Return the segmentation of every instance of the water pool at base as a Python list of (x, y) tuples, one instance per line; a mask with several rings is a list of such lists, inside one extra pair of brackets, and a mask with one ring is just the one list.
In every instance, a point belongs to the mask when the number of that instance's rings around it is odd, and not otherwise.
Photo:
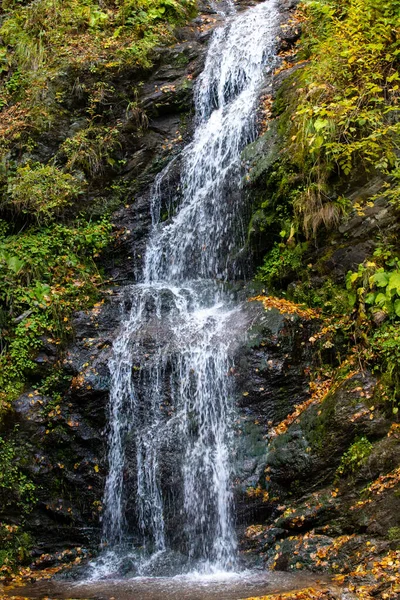
[(148, 578), (144, 577), (119, 580), (111, 579), (92, 582), (48, 581), (40, 581), (28, 586), (4, 590), (6, 595), (10, 597), (15, 596), (32, 599), (84, 599), (107, 600), (240, 600), (263, 595), (301, 589), (307, 587), (319, 588), (328, 583), (328, 579), (310, 574), (306, 574), (270, 572), (244, 572), (242, 573), (217, 573), (213, 575), (190, 575), (167, 578), (159, 577)]

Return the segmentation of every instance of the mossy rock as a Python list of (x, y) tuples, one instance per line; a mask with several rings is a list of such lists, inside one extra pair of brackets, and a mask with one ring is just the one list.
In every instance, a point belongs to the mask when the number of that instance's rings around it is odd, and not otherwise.
[(254, 142), (248, 145), (244, 150), (242, 154), (242, 159), (248, 164), (248, 171), (247, 180), (250, 184), (256, 182), (261, 176), (266, 174), (270, 168), (279, 158), (279, 151), (280, 147), (278, 142), (277, 127), (277, 123), (273, 121), (269, 124), (269, 129)]
[(274, 439), (269, 446), (267, 464), (271, 477), (270, 487), (280, 495), (297, 495), (316, 488), (333, 479), (343, 454), (360, 435), (372, 441), (384, 437), (390, 426), (390, 422), (379, 409), (371, 410), (374, 395), (377, 384), (376, 380), (370, 373), (357, 373), (342, 383), (326, 397), (322, 404), (312, 405), (293, 423), (288, 427), (287, 431)]

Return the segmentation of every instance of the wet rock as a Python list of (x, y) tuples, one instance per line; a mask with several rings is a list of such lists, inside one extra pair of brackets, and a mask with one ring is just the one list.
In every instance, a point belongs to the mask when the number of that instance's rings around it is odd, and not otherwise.
[(266, 174), (272, 165), (279, 159), (279, 155), (277, 127), (277, 122), (272, 122), (267, 132), (262, 135), (254, 142), (246, 147), (242, 154), (242, 158), (247, 168), (247, 183), (256, 182), (261, 176)]
[(278, 310), (265, 311), (260, 303), (249, 304), (247, 309), (252, 318), (251, 325), (247, 332), (247, 339), (245, 347), (240, 349), (235, 362), (235, 376), (236, 384), (241, 393), (238, 405), (244, 414), (251, 415), (265, 426), (281, 421), (291, 410), (294, 405), (300, 403), (308, 394), (308, 381), (307, 372), (312, 362), (313, 354), (309, 340), (317, 324), (294, 315), (281, 315)]
[[(383, 406), (379, 408), (379, 396), (376, 379), (369, 373), (357, 373), (347, 378), (330, 393), (321, 404), (308, 407), (298, 419), (290, 425), (285, 433), (279, 435), (269, 443), (264, 469), (258, 485), (259, 495), (264, 504), (264, 511), (258, 510), (259, 524), (248, 529), (242, 537), (242, 547), (265, 555), (267, 567), (283, 570), (305, 568), (313, 570), (325, 570), (335, 564), (345, 569), (350, 559), (354, 561), (358, 548), (365, 548), (365, 541), (372, 536), (383, 539), (399, 525), (399, 509), (398, 483), (384, 485), (398, 466), (400, 458), (400, 445), (396, 435), (386, 435), (390, 425)], [(337, 470), (343, 455), (356, 440), (362, 436), (372, 442), (372, 451), (354, 471), (339, 477)], [(378, 483), (379, 493), (366, 491), (374, 479)], [(381, 541), (376, 545), (383, 548), (387, 542)]]
[(371, 421), (369, 406), (377, 384), (376, 379), (367, 373), (359, 373), (342, 383), (336, 391), (331, 392), (321, 405), (312, 406), (296, 421), (288, 428), (287, 432), (277, 437), (269, 446), (266, 464), (271, 476), (272, 488), (276, 484), (279, 489), (278, 496), (283, 497), (311, 490), (330, 480), (339, 464), (341, 457), (357, 436), (365, 435), (369, 438), (380, 438), (387, 430), (390, 422), (378, 410)]
[[(313, 355), (311, 345), (308, 341), (316, 324), (293, 315), (282, 315), (276, 310), (266, 311), (261, 304), (256, 302), (247, 305), (249, 323), (246, 346), (238, 348), (235, 363), (235, 382), (239, 393), (238, 402), (238, 418), (236, 429), (235, 489), (237, 519), (241, 530), (248, 524), (257, 523), (271, 515), (272, 507), (264, 499), (262, 493), (248, 492), (257, 486), (272, 455), (268, 452), (268, 436), (273, 425), (283, 420), (292, 410), (294, 406), (304, 401), (308, 394), (308, 371), (312, 362)], [(296, 433), (294, 441), (287, 440), (283, 448), (282, 469), (295, 469), (292, 463), (294, 461), (298, 469), (305, 468), (308, 457), (306, 451), (307, 443), (298, 439), (302, 436)]]
[(146, 566), (146, 575), (151, 576), (172, 577), (186, 571), (187, 558), (178, 552), (167, 551), (169, 552), (157, 554), (150, 560)]
[[(16, 417), (19, 422), (24, 422), (31, 430), (35, 430), (37, 425), (45, 423), (44, 410), (52, 398), (50, 398), (40, 395), (33, 390), (30, 390), (13, 402), (13, 407)], [(33, 425), (30, 427), (30, 422)]]
[(299, 4), (299, 0), (280, 0), (279, 3), (280, 10), (283, 11), (294, 10), (297, 6)]
[[(400, 482), (392, 486), (390, 478), (385, 478), (386, 474), (395, 472), (400, 463), (400, 438), (386, 436), (374, 444), (372, 452), (365, 463), (361, 467), (342, 492), (346, 494), (351, 494), (355, 486), (358, 493), (351, 498), (351, 509), (348, 514), (348, 524), (356, 530), (361, 530), (374, 537), (388, 538), (390, 531), (394, 531), (400, 527)], [(364, 482), (378, 481), (378, 486), (381, 477), (381, 487), (376, 494), (366, 494), (363, 490), (367, 487)]]
[[(105, 328), (97, 327), (92, 316), (82, 313), (76, 317), (82, 328), (81, 336), (77, 336), (75, 347), (71, 347), (65, 358), (64, 380), (68, 384), (68, 374), (75, 376), (71, 387), (64, 395), (62, 400), (41, 395), (33, 389), (20, 396), (13, 404), (13, 418), (18, 427), (14, 432), (14, 441), (18, 445), (22, 471), (36, 484), (37, 506), (26, 518), (25, 528), (40, 542), (34, 547), (33, 554), (52, 553), (81, 544), (92, 546), (99, 542), (102, 491), (104, 482), (105, 441), (103, 432), (106, 422), (106, 405), (108, 397), (108, 371), (107, 364), (109, 332), (105, 335)], [(112, 321), (108, 320), (107, 327), (112, 328)], [(94, 361), (88, 370), (90, 360)]]

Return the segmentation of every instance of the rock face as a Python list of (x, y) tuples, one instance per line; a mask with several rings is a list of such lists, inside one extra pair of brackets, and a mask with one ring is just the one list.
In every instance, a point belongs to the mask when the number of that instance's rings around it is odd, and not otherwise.
[[(361, 366), (355, 363), (344, 372), (338, 369), (337, 355), (342, 352), (340, 339), (335, 350), (331, 345), (310, 347), (316, 339), (313, 331), (303, 323), (304, 338), (292, 339), (295, 360), (289, 349), (287, 363), (295, 365), (292, 379), (289, 372), (280, 368), (282, 356), (278, 356), (276, 368), (267, 351), (264, 357), (271, 365), (268, 382), (258, 380), (259, 372), (249, 362), (248, 379), (240, 379), (245, 395), (241, 404), (250, 402), (246, 409), (253, 419), (242, 442), (247, 451), (241, 466), (246, 465), (251, 476), (238, 481), (239, 514), (242, 521), (241, 547), (246, 558), (254, 553), (265, 567), (280, 570), (308, 568), (321, 571), (357, 568), (369, 545), (378, 553), (398, 548), (400, 476), (399, 466), (400, 436), (391, 405), (374, 373), (360, 370)], [(386, 187), (382, 177), (355, 175), (340, 192), (356, 207), (371, 198), (361, 218), (353, 208), (337, 229), (310, 242), (302, 262), (310, 270), (299, 283), (299, 274), (288, 266), (284, 281), (276, 282), (277, 287), (290, 293), (300, 284), (312, 294), (325, 283), (342, 285), (346, 275), (372, 256), (379, 243), (377, 233), (383, 230), (394, 236), (399, 224), (396, 209), (380, 194)], [(282, 129), (286, 127), (279, 118), (282, 85), (294, 85), (296, 73), (304, 65), (296, 64), (291, 67), (289, 57), (288, 68), (276, 74), (265, 91), (268, 102), (275, 101), (267, 131), (245, 149), (242, 155), (248, 169), (247, 196), (253, 207), (249, 236), (255, 263), (259, 263), (271, 246), (268, 228), (276, 216), (273, 195), (276, 189), (286, 189), (287, 176), (295, 188), (296, 174), (288, 174), (281, 162)], [(329, 366), (328, 371), (335, 374), (329, 392), (319, 397), (307, 390), (307, 378), (302, 371), (314, 366), (311, 356), (318, 363), (318, 351), (329, 353), (319, 362)], [(254, 393), (250, 383), (272, 392), (265, 405)], [(259, 348), (253, 348), (251, 358), (259, 357)], [(246, 445), (252, 438), (254, 457)], [(285, 402), (285, 398), (296, 399), (292, 404)], [(283, 337), (283, 347), (287, 340), (287, 330)], [(278, 417), (281, 405), (284, 414)]]
[(254, 522), (270, 513), (270, 508), (257, 496), (248, 496), (246, 492), (250, 488), (256, 488), (266, 465), (268, 432), (291, 412), (294, 406), (304, 401), (308, 393), (308, 382), (307, 373), (312, 363), (311, 345), (307, 342), (315, 326), (311, 322), (303, 321), (295, 315), (282, 315), (275, 309), (267, 313), (258, 302), (248, 308), (251, 326), (247, 332), (247, 345), (239, 349), (235, 363), (235, 376), (238, 393), (237, 461), (236, 478), (237, 518), (241, 528)]
[[(356, 563), (357, 549), (363, 551), (367, 539), (378, 537), (375, 542), (380, 552), (389, 549), (391, 544), (387, 540), (388, 531), (399, 531), (399, 478), (397, 474), (400, 455), (400, 438), (390, 430), (391, 420), (384, 405), (379, 407), (379, 387), (375, 378), (370, 373), (353, 373), (331, 389), (321, 403), (313, 403), (281, 433), (269, 441), (262, 474), (259, 480), (260, 496), (264, 501), (264, 511), (259, 513), (263, 518), (254, 520), (253, 526), (248, 528), (242, 539), (244, 549), (255, 551), (268, 567), (276, 569), (306, 568), (324, 571), (335, 562), (341, 569)], [(370, 441), (368, 452), (361, 458), (350, 451), (360, 439)], [(339, 469), (346, 454), (353, 457), (353, 468), (349, 467), (347, 472)]]
[[(89, 312), (77, 314), (74, 323), (76, 334), (74, 346), (70, 347), (64, 358), (64, 370), (73, 382), (58, 406), (50, 399), (27, 394), (14, 403), (20, 430), (20, 442), (29, 455), (41, 455), (40, 464), (29, 471), (34, 480), (39, 476), (44, 486), (39, 490), (40, 502), (36, 511), (29, 518), (30, 530), (40, 541), (37, 552), (52, 552), (69, 545), (83, 544), (94, 547), (99, 540), (102, 493), (107, 470), (106, 451), (110, 348), (121, 318), (121, 306), (129, 301), (129, 289), (109, 295), (108, 301)], [(236, 449), (235, 488), (237, 522), (240, 530), (270, 514), (272, 510), (258, 497), (250, 498), (245, 491), (257, 486), (268, 459), (266, 441), (270, 427), (280, 422), (293, 407), (307, 398), (308, 388), (307, 374), (312, 362), (312, 349), (308, 340), (315, 328), (314, 324), (293, 315), (282, 315), (277, 311), (266, 312), (259, 302), (245, 302), (242, 307), (240, 325), (237, 318), (234, 325), (235, 339), (245, 341), (232, 343), (238, 412), (235, 440)], [(174, 444), (166, 446), (162, 453), (163, 493), (167, 499), (181, 488), (180, 474), (176, 470), (176, 453), (181, 452), (178, 439)], [(179, 515), (173, 513), (173, 503), (165, 502), (172, 512), (166, 516), (170, 541), (177, 537), (177, 548), (180, 542)], [(134, 525), (136, 518), (134, 503), (127, 507), (127, 520)], [(149, 359), (144, 355), (136, 358), (145, 370)], [(48, 523), (47, 536), (41, 535), (40, 529), (44, 521)], [(135, 472), (127, 472), (126, 477), (135, 482)], [(52, 424), (50, 430), (46, 429), (50, 419)], [(68, 489), (68, 502), (64, 499)]]

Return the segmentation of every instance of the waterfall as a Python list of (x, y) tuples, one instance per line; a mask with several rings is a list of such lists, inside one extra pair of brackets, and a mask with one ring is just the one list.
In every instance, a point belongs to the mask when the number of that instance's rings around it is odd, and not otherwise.
[[(196, 126), (193, 139), (183, 151), (181, 158), (181, 181), (170, 203), (169, 165), (156, 179), (152, 193), (152, 228), (145, 256), (142, 282), (125, 291), (125, 302), (128, 306), (121, 329), (114, 344), (111, 370), (109, 457), (109, 472), (105, 487), (103, 529), (104, 541), (114, 553), (126, 552), (131, 545), (140, 549), (141, 557), (137, 564), (138, 573), (147, 573), (157, 557), (172, 551), (184, 557), (187, 565), (206, 570), (235, 568), (236, 548), (232, 494), (232, 458), (234, 410), (230, 340), (236, 313), (239, 309), (224, 290), (224, 282), (241, 276), (238, 258), (244, 242), (240, 186), (242, 176), (240, 156), (242, 149), (255, 137), (255, 108), (266, 73), (273, 61), (277, 11), (274, 0), (268, 0), (239, 14), (232, 8), (223, 26), (216, 29), (211, 39), (203, 72), (197, 80), (195, 91)], [(162, 222), (161, 213), (169, 201), (169, 219)]]

